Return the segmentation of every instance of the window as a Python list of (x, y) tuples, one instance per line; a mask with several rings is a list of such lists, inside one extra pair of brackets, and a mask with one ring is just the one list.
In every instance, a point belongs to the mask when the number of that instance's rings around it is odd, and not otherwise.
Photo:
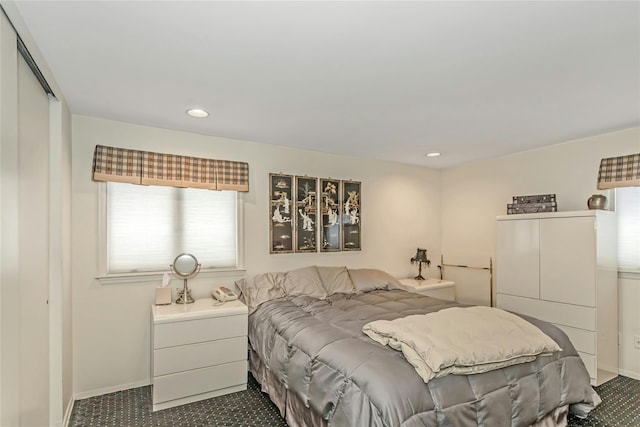
[(621, 187), (616, 189), (615, 196), (618, 227), (618, 259), (619, 269), (623, 271), (635, 271), (640, 272), (640, 187)]
[(106, 270), (108, 274), (137, 272), (166, 271), (173, 260), (179, 254), (185, 252), (194, 254), (203, 268), (238, 268), (238, 200), (236, 191), (215, 191), (198, 189), (155, 186), (146, 186), (109, 182), (106, 186), (106, 249), (107, 261)]

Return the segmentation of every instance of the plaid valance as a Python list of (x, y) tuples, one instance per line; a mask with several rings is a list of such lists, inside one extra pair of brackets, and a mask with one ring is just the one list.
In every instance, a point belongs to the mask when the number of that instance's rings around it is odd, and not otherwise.
[(601, 159), (599, 171), (597, 189), (607, 189), (619, 187), (640, 186), (640, 153), (636, 154)]
[(142, 151), (130, 150), (112, 147), (96, 146), (94, 153), (93, 166), (93, 174), (92, 179), (96, 181), (111, 181), (137, 184), (141, 184), (142, 168)]
[(245, 192), (249, 191), (249, 172), (247, 163), (231, 161), (219, 160), (133, 150), (97, 145), (94, 152), (92, 180), (97, 181), (111, 181), (147, 185), (153, 185), (198, 188), (216, 190), (231, 190)]

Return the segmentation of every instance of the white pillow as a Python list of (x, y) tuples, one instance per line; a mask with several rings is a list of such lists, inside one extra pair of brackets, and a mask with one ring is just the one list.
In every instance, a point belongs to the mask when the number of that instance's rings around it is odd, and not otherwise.
[(282, 285), (284, 278), (284, 273), (275, 272), (277, 273), (263, 273), (236, 281), (235, 284), (241, 292), (240, 298), (247, 306), (251, 314), (258, 306), (264, 302), (286, 296)]
[(356, 292), (356, 290), (353, 284), (346, 267), (333, 267), (317, 266), (317, 270), (323, 286), (329, 296), (338, 293), (352, 294)]
[(314, 266), (311, 266), (289, 271), (285, 273), (283, 284), (284, 290), (287, 296), (305, 295), (321, 299), (327, 298), (327, 293), (322, 284), (317, 268)]
[(384, 271), (376, 269), (348, 269), (348, 272), (355, 288), (358, 293), (369, 292), (378, 289), (388, 290), (391, 289), (401, 289), (399, 281)]

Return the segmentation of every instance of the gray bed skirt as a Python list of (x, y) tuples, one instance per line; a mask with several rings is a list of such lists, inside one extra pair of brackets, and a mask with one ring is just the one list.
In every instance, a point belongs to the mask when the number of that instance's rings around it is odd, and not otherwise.
[[(255, 352), (249, 348), (249, 366), (250, 372), (253, 376), (261, 385), (262, 392), (266, 393), (279, 410), (281, 415), (285, 420), (289, 427), (328, 427), (328, 423), (304, 404), (294, 393), (288, 393), (287, 389), (266, 367)], [(563, 427), (567, 426), (567, 418), (569, 411), (569, 405), (564, 405), (552, 411), (544, 418), (530, 427)]]
[(304, 403), (298, 398), (295, 393), (288, 393), (285, 387), (266, 367), (254, 351), (250, 348), (249, 353), (249, 365), (250, 371), (253, 376), (261, 385), (261, 390), (268, 394), (273, 403), (278, 407), (281, 415), (286, 421), (289, 427), (327, 427), (328, 423), (315, 413), (309, 408), (305, 407)]

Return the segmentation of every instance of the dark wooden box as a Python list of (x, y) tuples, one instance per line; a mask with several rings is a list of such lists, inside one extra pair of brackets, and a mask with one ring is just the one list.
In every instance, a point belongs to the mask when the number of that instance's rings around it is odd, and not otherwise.
[(556, 202), (556, 194), (542, 194), (544, 195), (539, 195), (517, 196), (513, 196), (513, 204), (522, 204), (539, 203), (543, 203)]
[(507, 204), (507, 214), (522, 214), (529, 213), (552, 212), (557, 212), (557, 203), (554, 201), (550, 202), (540, 203), (519, 203)]

